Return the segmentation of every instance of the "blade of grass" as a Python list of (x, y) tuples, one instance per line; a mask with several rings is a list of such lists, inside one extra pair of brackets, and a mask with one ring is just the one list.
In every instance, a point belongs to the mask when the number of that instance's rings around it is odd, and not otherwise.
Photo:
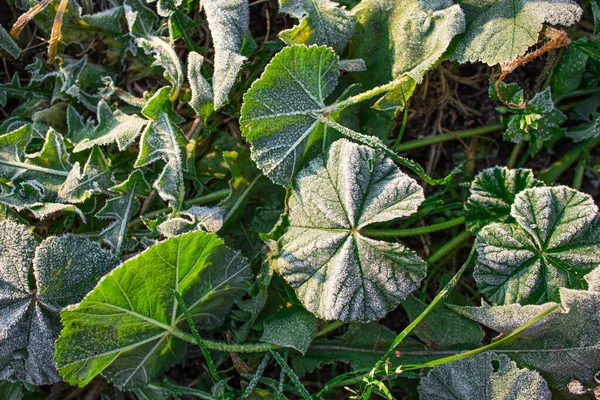
[(303, 399), (307, 400), (311, 400), (313, 398), (310, 394), (302, 384), (297, 376), (289, 366), (285, 360), (275, 351), (271, 350), (271, 354), (275, 359), (282, 369), (294, 384), (302, 396)]

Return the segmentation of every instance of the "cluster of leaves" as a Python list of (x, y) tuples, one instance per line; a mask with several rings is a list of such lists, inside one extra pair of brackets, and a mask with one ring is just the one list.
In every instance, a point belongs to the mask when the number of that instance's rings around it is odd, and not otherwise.
[[(393, 230), (392, 224), (410, 225), (428, 213), (441, 195), (429, 197), (410, 172), (431, 185), (451, 185), (461, 168), (440, 179), (431, 178), (417, 162), (400, 156), (387, 144), (392, 126), (427, 73), (446, 60), (459, 64), (479, 62), (508, 68), (527, 61), (526, 51), (540, 41), (546, 25), (571, 26), (582, 18), (583, 9), (572, 1), (379, 0), (348, 1), (350, 9), (330, 0), (279, 0), (279, 10), (299, 23), (278, 33), (280, 41), (256, 44), (250, 31), (250, 5), (247, 0), (121, 0), (101, 4), (21, 0), (13, 4), (34, 19), (21, 36), (53, 36), (58, 25), (61, 55), (58, 64), (45, 64), (26, 43), (0, 28), (0, 47), (17, 63), (28, 58), (27, 79), (15, 73), (0, 86), (0, 105), (11, 112), (0, 125), (0, 357), (0, 391), (18, 400), (26, 389), (63, 381), (83, 388), (99, 376), (142, 399), (191, 396), (205, 398), (322, 397), (347, 391), (356, 398), (387, 397), (409, 379), (421, 378), (415, 391), (422, 398), (550, 398), (553, 392), (561, 396), (589, 395), (598, 389), (600, 365), (600, 215), (592, 197), (571, 187), (546, 184), (529, 169), (500, 167), (484, 169), (471, 183), (468, 197), (458, 219), (429, 227)], [(504, 139), (518, 143), (529, 140), (531, 156), (565, 136), (590, 148), (599, 144), (600, 124), (597, 90), (600, 60), (593, 37), (576, 32), (581, 37), (564, 50), (543, 88), (530, 98), (518, 84), (490, 80), (490, 94), (506, 115)], [(472, 260), (471, 256), (428, 305), (413, 294), (426, 280), (433, 258), (422, 259), (423, 251), (386, 238), (431, 232), (464, 223), (475, 238), (473, 276), (485, 303), (478, 308), (466, 299), (441, 306)], [(166, 371), (187, 359), (190, 346), (198, 346), (208, 369), (189, 388), (161, 379)], [(320, 391), (310, 394), (300, 378), (335, 361), (349, 364), (347, 373), (323, 383)], [(398, 335), (377, 322), (402, 305), (411, 323)], [(588, 95), (574, 107), (570, 124), (559, 102)], [(280, 381), (269, 378), (270, 364), (281, 367)], [(240, 377), (223, 376), (230, 358)], [(485, 332), (501, 333), (499, 337), (484, 344)], [(594, 2), (593, 16), (600, 21), (600, 7)]]

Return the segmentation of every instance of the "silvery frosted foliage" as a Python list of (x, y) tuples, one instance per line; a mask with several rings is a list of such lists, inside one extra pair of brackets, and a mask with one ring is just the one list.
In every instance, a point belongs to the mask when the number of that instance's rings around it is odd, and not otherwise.
[(597, 213), (598, 209), (592, 198), (588, 195), (564, 186), (525, 189), (517, 195), (511, 209), (511, 215), (517, 222), (512, 224), (495, 223), (487, 226), (479, 232), (477, 250), (479, 256), (475, 269), (474, 276), (480, 290), (490, 301), (499, 304), (519, 303), (524, 304), (538, 304), (559, 300), (559, 291), (560, 287), (577, 288), (585, 287), (584, 275), (600, 265), (600, 218)]
[(212, 112), (213, 110), (213, 92), (210, 85), (201, 73), (201, 68), (204, 62), (204, 58), (199, 54), (192, 51), (188, 57), (188, 65), (187, 74), (192, 94), (191, 99), (189, 103), (199, 117), (200, 117), (205, 121)]
[(556, 25), (569, 26), (579, 21), (582, 11), (575, 1), (567, 0), (459, 0), (459, 3), (464, 11), (467, 23), (466, 31), (459, 41), (452, 57), (460, 63), (480, 61), (492, 65), (511, 60), (524, 54), (529, 47), (537, 43), (539, 35), (545, 23)]
[(512, 169), (497, 166), (483, 170), (478, 174), (472, 183), (470, 189), (470, 195), (465, 204), (466, 218), (467, 229), (475, 233), (479, 232), (485, 226), (494, 222), (511, 222), (510, 210), (516, 195), (523, 190), (532, 187), (543, 186), (542, 182), (535, 179), (532, 171), (528, 169)]
[(466, 399), (489, 400), (526, 400), (530, 399), (543, 400), (549, 400), (553, 397), (547, 383), (537, 372), (527, 369), (518, 368), (517, 364), (505, 355), (492, 352), (487, 352), (462, 360), (434, 367), (420, 382), (419, 389), (419, 399), (424, 400), (445, 400)]
[[(600, 294), (600, 270), (596, 270), (585, 277), (590, 290), (560, 289), (561, 306), (539, 321), (519, 334), (514, 340), (500, 345), (493, 350), (497, 353), (505, 354), (522, 366), (537, 370), (547, 380), (551, 387), (555, 387), (563, 397), (569, 397), (568, 384), (574, 380), (578, 380), (588, 386), (596, 386), (595, 375), (600, 369)], [(495, 331), (507, 334), (529, 319), (557, 303), (547, 303), (542, 305), (521, 306), (516, 304), (503, 306), (463, 307), (452, 307), (455, 311), (476, 321)]]
[(200, 7), (204, 9), (213, 40), (215, 51), (213, 84), (214, 100), (214, 109), (218, 110), (226, 103), (229, 93), (246, 58), (240, 54), (243, 42), (249, 34), (249, 11), (248, 0), (201, 0)]
[(96, 145), (101, 146), (116, 143), (120, 151), (124, 151), (137, 139), (147, 122), (141, 117), (134, 115), (128, 115), (119, 111), (113, 112), (105, 101), (101, 100), (98, 104), (97, 113), (97, 124), (90, 120), (84, 122), (83, 118), (72, 106), (68, 106), (67, 113), (68, 134), (67, 139), (75, 145), (73, 151), (78, 152), (92, 148)]
[(281, 32), (279, 36), (287, 45), (298, 44), (304, 44), (309, 45), (313, 44), (330, 46), (338, 53), (342, 52), (348, 43), (354, 31), (355, 17), (338, 4), (329, 0), (279, 0), (279, 11), (289, 15), (300, 20), (299, 26)]
[(21, 52), (21, 50), (17, 43), (13, 40), (9, 34), (4, 28), (5, 27), (0, 26), (0, 48), (4, 50), (14, 58), (18, 58)]
[[(58, 382), (59, 377), (53, 361), (54, 343), (61, 329), (59, 313), (65, 306), (80, 301), (88, 291), (92, 289), (100, 278), (118, 264), (118, 259), (95, 243), (85, 238), (71, 234), (46, 239), (37, 247), (34, 239), (25, 226), (4, 220), (0, 225), (0, 380), (20, 380), (33, 385), (43, 385)], [(34, 278), (34, 282), (29, 282), (30, 272)]]
[(184, 77), (183, 69), (179, 57), (171, 45), (164, 40), (156, 36), (137, 37), (137, 45), (144, 50), (145, 53), (153, 55), (155, 61), (151, 66), (161, 66), (164, 70), (164, 76), (172, 85), (171, 93), (174, 98), (176, 97), (183, 83)]
[(169, 116), (166, 112), (162, 112), (157, 115), (155, 120), (146, 128), (142, 135), (140, 152), (135, 164), (136, 168), (161, 160), (165, 161), (165, 166), (160, 175), (153, 184), (162, 199), (168, 202), (170, 206), (175, 210), (179, 210), (182, 206), (185, 193), (184, 173), (187, 169), (185, 146), (187, 142), (181, 130), (174, 124), (170, 121)]
[(158, 225), (157, 230), (164, 236), (168, 238), (172, 237), (195, 230), (201, 229), (210, 233), (219, 231), (223, 224), (225, 210), (221, 207), (192, 206), (187, 210), (180, 212), (180, 216), (169, 219)]
[(337, 56), (329, 47), (295, 45), (284, 49), (275, 56), (266, 68), (261, 78), (255, 81), (244, 96), (240, 122), (242, 133), (252, 144), (252, 158), (267, 177), (276, 183), (286, 186), (290, 183), (300, 166), (321, 151), (325, 127), (317, 119), (317, 115), (322, 113), (325, 108), (324, 99), (331, 94), (337, 85), (339, 73)]
[(139, 202), (136, 196), (147, 196), (151, 188), (140, 170), (134, 170), (130, 175), (127, 180), (109, 190), (117, 194), (117, 197), (108, 199), (105, 205), (95, 216), (100, 219), (107, 219), (114, 220), (107, 227), (102, 230), (101, 235), (110, 246), (114, 248), (115, 254), (119, 255), (124, 247), (129, 220), (139, 211)]
[(78, 162), (75, 163), (68, 176), (59, 191), (58, 194), (60, 200), (72, 203), (80, 203), (89, 198), (94, 193), (100, 192), (113, 185), (113, 170), (104, 155), (97, 146), (94, 146), (82, 171)]
[(414, 180), (400, 171), (390, 159), (370, 148), (342, 139), (335, 142), (324, 156), (315, 158), (297, 175), (287, 202), (287, 216), (284, 220), (284, 233), (279, 239), (278, 269), (287, 282), (295, 289), (299, 299), (307, 310), (324, 319), (363, 322), (379, 319), (394, 308), (414, 290), (425, 276), (426, 264), (412, 251), (399, 244), (370, 239), (362, 235), (360, 230), (368, 225), (410, 215), (415, 212), (424, 199), (422, 188)]

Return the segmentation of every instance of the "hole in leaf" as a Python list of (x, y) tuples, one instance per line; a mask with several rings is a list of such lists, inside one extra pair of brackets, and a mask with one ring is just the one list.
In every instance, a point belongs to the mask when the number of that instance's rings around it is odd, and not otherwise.
[(500, 366), (500, 365), (499, 361), (495, 360), (493, 360), (492, 363), (492, 367), (494, 372), (497, 372), (499, 370)]

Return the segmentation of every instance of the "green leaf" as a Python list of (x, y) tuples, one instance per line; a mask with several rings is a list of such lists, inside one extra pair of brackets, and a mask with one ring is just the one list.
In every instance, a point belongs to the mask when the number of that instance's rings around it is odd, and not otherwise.
[(0, 398), (7, 400), (23, 400), (23, 385), (19, 382), (2, 381), (0, 384)]
[[(580, 86), (589, 56), (579, 50), (574, 46), (569, 46), (566, 50), (558, 65), (556, 67), (553, 72), (550, 84), (553, 93), (560, 96), (567, 94), (574, 91)], [(586, 43), (586, 41), (581, 41), (581, 43)]]
[(280, 249), (277, 264), (278, 271), (294, 289), (306, 309), (323, 319), (364, 322), (380, 319), (393, 309), (417, 287), (425, 275), (426, 265), (414, 252), (399, 244), (370, 239), (361, 234), (361, 229), (371, 224), (388, 221), (413, 214), (424, 199), (422, 189), (417, 183), (399, 170), (390, 159), (370, 148), (341, 139), (335, 142), (325, 156), (313, 159), (297, 176), (287, 202), (287, 213), (283, 235), (277, 240)]
[(138, 37), (143, 36), (148, 36), (154, 33), (155, 26), (159, 23), (159, 19), (155, 12), (145, 6), (144, 0), (125, 0), (123, 6), (128, 27), (131, 34)]
[(572, 25), (579, 21), (582, 14), (581, 8), (573, 0), (555, 0), (551, 1), (531, 0), (488, 0), (484, 1), (476, 0), (458, 0), (466, 17), (466, 32), (461, 36), (451, 57), (460, 63), (480, 61), (492, 65), (512, 60), (524, 54), (529, 47), (537, 43), (539, 35), (545, 23), (566, 26)]
[[(563, 396), (570, 397), (568, 385), (575, 379), (591, 387), (597, 386), (594, 376), (600, 369), (600, 337), (596, 334), (600, 329), (600, 269), (597, 269), (586, 277), (589, 287), (589, 291), (560, 288), (561, 307), (524, 331), (512, 341), (503, 344), (493, 349), (496, 353), (505, 354), (520, 365), (535, 369)], [(520, 306), (516, 304), (503, 306), (463, 307), (452, 307), (455, 311), (476, 321), (495, 331), (507, 334), (534, 316), (557, 304), (548, 303), (541, 305)]]
[(84, 123), (82, 118), (73, 107), (69, 106), (67, 110), (68, 134), (68, 139), (76, 145), (73, 150), (75, 153), (92, 148), (97, 145), (100, 146), (116, 143), (120, 151), (127, 149), (137, 138), (147, 123), (144, 119), (134, 115), (128, 115), (119, 111), (113, 112), (105, 101), (101, 100), (98, 104), (97, 111), (97, 123), (95, 126), (91, 120)]
[(195, 52), (190, 52), (188, 59), (188, 65), (187, 74), (191, 89), (192, 96), (189, 104), (200, 118), (205, 122), (212, 113), (214, 108), (213, 101), (213, 94), (211, 86), (201, 74), (201, 69), (204, 59), (201, 55)]
[(215, 52), (213, 84), (214, 98), (214, 109), (218, 110), (226, 103), (229, 93), (246, 58), (240, 54), (244, 42), (250, 36), (249, 29), (249, 8), (247, 0), (201, 0), (200, 8), (204, 8), (213, 40)]
[(524, 92), (521, 88), (517, 83), (510, 83), (500, 82), (497, 89), (496, 86), (496, 80), (490, 79), (489, 92), (489, 97), (494, 100), (500, 102), (518, 106), (523, 106), (525, 103), (525, 97)]
[(187, 346), (181, 338), (190, 339), (182, 330), (186, 330), (187, 322), (173, 295), (174, 289), (180, 294), (199, 328), (210, 329), (220, 325), (234, 302), (244, 294), (249, 277), (248, 263), (239, 252), (231, 250), (215, 235), (197, 231), (170, 239), (153, 246), (139, 255), (128, 260), (109, 274), (77, 306), (66, 309), (61, 314), (64, 327), (56, 344), (56, 361), (62, 377), (69, 383), (84, 386), (100, 373), (119, 388), (129, 388), (147, 383), (183, 357)]
[(356, 75), (359, 81), (369, 88), (383, 84), (404, 74), (420, 83), (425, 73), (437, 64), (454, 37), (465, 30), (465, 19), (460, 7), (449, 0), (364, 0), (351, 11), (358, 19), (356, 32), (350, 45), (350, 57), (364, 59), (367, 65), (367, 72)]
[(172, 87), (170, 94), (171, 100), (175, 100), (178, 96), (184, 80), (184, 74), (180, 59), (179, 57), (171, 45), (159, 37), (155, 36), (139, 37), (137, 41), (138, 46), (142, 48), (146, 54), (154, 55), (153, 56), (155, 60), (152, 66), (161, 66), (164, 70), (164, 77), (171, 83)]
[(510, 141), (517, 143), (529, 140), (533, 138), (537, 138), (545, 142), (553, 139), (560, 138), (564, 133), (564, 129), (560, 127), (568, 118), (559, 109), (555, 107), (552, 97), (550, 87), (536, 94), (527, 104), (524, 110), (514, 110), (515, 115), (510, 117), (508, 127), (504, 134), (504, 139)]
[[(431, 349), (436, 349), (469, 345), (480, 345), (485, 333), (478, 325), (467, 319), (458, 317), (455, 313), (443, 306), (436, 308), (421, 321), (413, 331), (415, 335)], [(428, 306), (412, 295), (409, 295), (402, 305), (411, 321), (418, 317)]]
[(526, 369), (520, 369), (515, 362), (505, 355), (486, 352), (470, 358), (434, 367), (421, 381), (419, 387), (420, 400), (457, 399), (498, 400), (513, 399), (530, 399), (549, 400), (553, 397), (547, 383), (537, 372)]
[[(20, 380), (33, 385), (43, 385), (59, 382), (59, 377), (53, 361), (54, 343), (60, 330), (59, 311), (68, 305), (79, 302), (88, 291), (92, 289), (100, 278), (118, 264), (119, 260), (97, 244), (83, 237), (71, 234), (46, 239), (36, 248), (35, 240), (25, 226), (4, 220), (0, 225), (0, 379)], [(33, 282), (29, 282), (29, 276), (33, 276)]]
[(119, 195), (108, 200), (103, 208), (96, 213), (96, 218), (103, 219), (110, 219), (114, 221), (103, 230), (101, 234), (106, 242), (115, 249), (115, 254), (119, 255), (123, 249), (125, 243), (129, 220), (139, 211), (139, 203), (136, 196), (147, 196), (150, 191), (150, 186), (146, 181), (140, 170), (135, 170), (129, 176), (127, 180), (116, 186), (109, 189)]
[(15, 60), (20, 56), (21, 50), (17, 43), (16, 43), (9, 34), (4, 28), (5, 27), (0, 26), (0, 47), (13, 57)]
[(319, 327), (319, 321), (316, 317), (299, 306), (288, 303), (276, 311), (269, 314), (264, 324), (264, 330), (260, 340), (263, 342), (275, 344), (280, 346), (292, 348), (303, 354), (305, 354), (318, 331)]
[(193, 206), (188, 209), (180, 212), (178, 217), (171, 218), (163, 222), (157, 226), (157, 230), (164, 236), (168, 238), (176, 236), (185, 233), (200, 229), (210, 233), (219, 231), (223, 225), (224, 215), (224, 209), (220, 207)]
[(477, 175), (470, 188), (470, 194), (465, 205), (467, 229), (476, 234), (485, 226), (495, 222), (513, 222), (510, 213), (516, 195), (523, 190), (534, 187), (545, 186), (542, 182), (534, 178), (533, 172), (528, 169), (511, 169), (499, 166), (486, 169)]
[(338, 68), (338, 58), (332, 50), (326, 47), (310, 46), (291, 46), (284, 49), (274, 57), (259, 80), (255, 81), (244, 97), (240, 121), (242, 133), (252, 145), (252, 158), (267, 177), (276, 183), (287, 186), (302, 165), (321, 151), (325, 127), (317, 120), (316, 115), (322, 113), (325, 107), (324, 100), (336, 87), (339, 73)]
[[(7, 103), (8, 98), (16, 98), (25, 101), (13, 114), (18, 115), (20, 110), (29, 110), (32, 112), (37, 108), (36, 104), (43, 101), (50, 101), (50, 93), (42, 89), (37, 85), (31, 83), (27, 86), (23, 87), (21, 85), (19, 75), (14, 73), (11, 81), (0, 85), (0, 106), (5, 107)], [(26, 112), (26, 115), (21, 115), (29, 118), (31, 114)]]
[(600, 265), (600, 220), (597, 216), (598, 209), (592, 198), (588, 195), (564, 186), (526, 189), (517, 194), (511, 208), (511, 216), (516, 220), (515, 224), (492, 224), (485, 227), (479, 232), (477, 250), (479, 255), (474, 274), (480, 290), (490, 301), (500, 304), (520, 303), (525, 304), (538, 304), (559, 300), (559, 291), (561, 287), (574, 288), (585, 288), (584, 275)]
[(99, 148), (94, 146), (82, 171), (78, 162), (74, 164), (67, 178), (58, 192), (59, 199), (72, 203), (80, 203), (91, 197), (91, 195), (98, 192), (102, 192), (114, 184), (113, 177), (114, 173), (113, 169)]
[(279, 12), (287, 14), (295, 18), (300, 20), (300, 24), (291, 29), (285, 30), (279, 33), (279, 38), (283, 40), (287, 45), (300, 44), (310, 45), (314, 44), (321, 45), (326, 45), (333, 48), (337, 53), (341, 53), (348, 43), (354, 32), (355, 17), (339, 5), (329, 0), (279, 0)]
[(600, 136), (600, 115), (594, 120), (591, 122), (582, 124), (568, 129), (566, 136), (571, 139), (575, 142), (580, 142), (588, 139), (592, 139)]

